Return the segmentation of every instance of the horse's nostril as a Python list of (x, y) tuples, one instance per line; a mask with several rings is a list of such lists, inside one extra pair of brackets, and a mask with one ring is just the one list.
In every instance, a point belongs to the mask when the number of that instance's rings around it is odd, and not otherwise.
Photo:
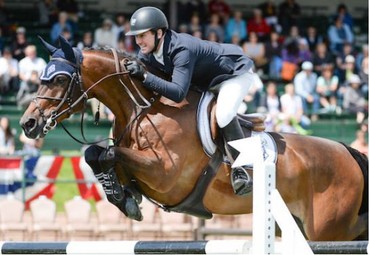
[(30, 118), (25, 124), (24, 122), (24, 127), (28, 130), (30, 130), (35, 127), (36, 123), (36, 119), (32, 118)]

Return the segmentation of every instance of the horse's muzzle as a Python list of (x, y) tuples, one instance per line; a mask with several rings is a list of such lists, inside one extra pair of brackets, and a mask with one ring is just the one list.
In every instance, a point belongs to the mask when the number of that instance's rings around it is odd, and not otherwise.
[(35, 139), (41, 136), (43, 136), (42, 132), (40, 132), (42, 129), (38, 123), (37, 119), (33, 117), (23, 117), (20, 122), (20, 124), (25, 134), (28, 138)]

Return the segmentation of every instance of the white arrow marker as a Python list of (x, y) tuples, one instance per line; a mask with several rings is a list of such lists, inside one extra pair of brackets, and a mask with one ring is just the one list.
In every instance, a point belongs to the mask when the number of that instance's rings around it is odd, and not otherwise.
[(241, 153), (239, 155), (232, 165), (232, 168), (248, 165), (252, 165), (256, 162), (263, 162), (263, 152), (262, 147), (261, 140), (259, 136), (256, 136), (252, 137), (236, 140), (227, 143)]

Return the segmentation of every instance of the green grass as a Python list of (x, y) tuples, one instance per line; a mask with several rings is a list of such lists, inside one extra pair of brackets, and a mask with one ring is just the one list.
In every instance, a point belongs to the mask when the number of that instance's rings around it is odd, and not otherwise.
[[(78, 190), (77, 183), (74, 182), (75, 178), (73, 171), (72, 165), (70, 160), (66, 157), (63, 162), (61, 169), (58, 176), (57, 175), (57, 180), (64, 180), (55, 184), (55, 193), (53, 197), (53, 199), (56, 203), (57, 207), (57, 211), (60, 212), (64, 211), (64, 203), (69, 200), (76, 196), (80, 195)], [(95, 202), (93, 199), (89, 199), (89, 201), (92, 207), (93, 211), (95, 210)]]

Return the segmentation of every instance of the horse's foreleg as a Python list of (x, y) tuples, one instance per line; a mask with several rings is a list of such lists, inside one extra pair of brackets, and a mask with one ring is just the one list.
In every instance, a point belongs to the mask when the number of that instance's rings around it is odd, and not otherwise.
[(127, 148), (123, 147), (115, 147), (116, 154), (117, 160), (122, 167), (131, 174), (138, 180), (146, 184), (149, 188), (157, 191), (161, 193), (165, 193), (172, 189), (175, 185), (180, 172), (179, 170), (180, 168), (176, 161), (176, 155), (172, 155), (170, 156), (157, 153), (151, 150), (144, 151), (140, 151)]
[(92, 169), (96, 177), (101, 184), (106, 194), (108, 201), (115, 205), (128, 217), (137, 220), (142, 220), (142, 215), (138, 206), (138, 200), (133, 197), (131, 192), (125, 192), (124, 188), (120, 183), (114, 169), (115, 161), (115, 156), (114, 149), (110, 148), (106, 149), (97, 145), (93, 145), (88, 148), (85, 152), (85, 159), (87, 163)]

